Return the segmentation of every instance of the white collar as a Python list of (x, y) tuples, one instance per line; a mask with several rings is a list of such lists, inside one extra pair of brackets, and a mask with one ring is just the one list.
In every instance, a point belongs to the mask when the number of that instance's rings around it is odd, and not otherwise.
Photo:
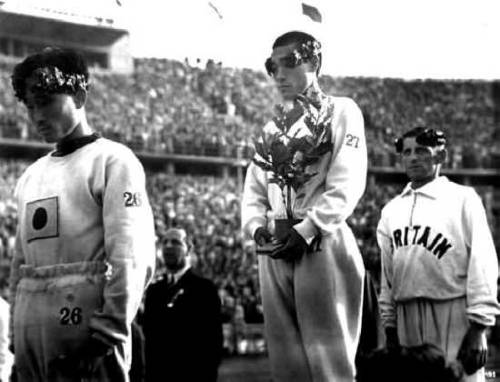
[(186, 263), (186, 264), (183, 268), (178, 271), (174, 273), (170, 273), (169, 271), (169, 275), (173, 276), (173, 281), (175, 285), (186, 272), (189, 268), (190, 270), (190, 265)]
[(403, 197), (412, 194), (412, 193), (425, 195), (431, 198), (436, 199), (443, 191), (443, 186), (447, 185), (450, 182), (446, 176), (438, 176), (438, 177), (422, 186), (416, 189), (412, 189), (411, 182), (407, 184), (403, 191), (401, 192), (400, 196)]

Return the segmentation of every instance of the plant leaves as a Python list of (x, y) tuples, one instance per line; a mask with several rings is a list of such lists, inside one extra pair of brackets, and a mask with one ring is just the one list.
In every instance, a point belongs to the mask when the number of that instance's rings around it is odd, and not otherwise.
[(268, 155), (268, 154), (264, 148), (264, 147), (263, 143), (256, 139), (254, 139), (254, 144), (255, 150), (258, 155), (264, 159), (267, 159)]
[[(273, 120), (278, 130), (273, 133), (262, 134), (258, 140), (254, 140), (256, 152), (263, 160), (253, 158), (254, 163), (266, 171), (271, 172), (272, 176), (269, 182), (276, 184), (283, 190), (287, 186), (293, 188), (296, 192), (318, 173), (306, 173), (306, 167), (312, 165), (322, 158), (325, 154), (333, 149), (333, 145), (331, 141), (331, 124), (333, 106), (318, 110), (307, 97), (300, 96), (295, 100), (293, 109), (287, 111), (283, 105), (276, 105)], [(304, 123), (312, 134), (298, 138), (299, 130), (291, 136), (287, 136), (289, 129), (304, 115)], [(303, 193), (296, 196), (296, 198), (305, 197)]]
[(276, 141), (272, 143), (270, 154), (272, 158), (272, 162), (277, 165), (286, 163), (291, 160), (292, 156), (292, 155), (289, 149), (283, 142), (279, 141)]
[(301, 118), (305, 111), (304, 107), (300, 104), (298, 103), (294, 103), (294, 107), (289, 111), (286, 114), (286, 123), (288, 127), (287, 131), (292, 126)]
[(258, 160), (258, 159), (253, 158), (252, 160), (256, 165), (262, 169), (267, 172), (268, 171), (273, 171), (273, 167), (270, 163)]

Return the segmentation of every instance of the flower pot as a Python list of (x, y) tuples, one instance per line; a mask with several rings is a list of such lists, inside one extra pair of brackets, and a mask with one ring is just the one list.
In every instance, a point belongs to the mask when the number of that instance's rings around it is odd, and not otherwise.
[(275, 226), (275, 230), (274, 237), (280, 241), (284, 241), (288, 235), (289, 232), (292, 227), (296, 224), (302, 221), (301, 219), (275, 219), (274, 222)]

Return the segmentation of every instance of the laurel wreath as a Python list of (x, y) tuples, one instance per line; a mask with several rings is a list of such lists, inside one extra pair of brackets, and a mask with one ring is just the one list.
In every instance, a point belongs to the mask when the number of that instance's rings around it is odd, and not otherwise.
[(32, 88), (35, 90), (51, 93), (63, 91), (68, 91), (74, 94), (78, 89), (87, 90), (88, 88), (88, 83), (84, 75), (80, 74), (69, 74), (63, 73), (57, 66), (50, 66), (46, 67), (38, 68), (32, 74), (36, 79), (36, 81)]

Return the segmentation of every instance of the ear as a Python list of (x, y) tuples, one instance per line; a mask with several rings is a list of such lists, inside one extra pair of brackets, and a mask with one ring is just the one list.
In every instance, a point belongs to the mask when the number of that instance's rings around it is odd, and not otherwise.
[(76, 107), (79, 109), (83, 107), (85, 105), (87, 96), (87, 91), (86, 91), (82, 89), (78, 89), (76, 93), (75, 93), (73, 97)]
[(444, 164), (446, 160), (447, 156), (447, 152), (446, 148), (444, 148), (437, 151), (435, 158), (436, 165), (437, 164)]

